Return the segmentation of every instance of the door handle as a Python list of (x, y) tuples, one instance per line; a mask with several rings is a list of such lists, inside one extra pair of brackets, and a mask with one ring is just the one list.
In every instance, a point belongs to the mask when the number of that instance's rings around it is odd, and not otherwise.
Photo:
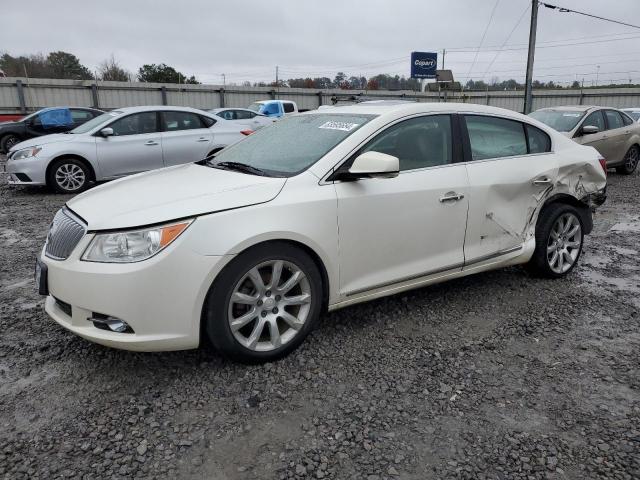
[(444, 196), (439, 198), (440, 203), (451, 202), (455, 202), (460, 200), (464, 198), (464, 194), (459, 194), (455, 192), (447, 192)]
[(210, 140), (204, 137), (200, 137), (197, 141), (198, 142), (207, 142)]
[(158, 145), (158, 142), (157, 142), (153, 140), (146, 141), (144, 145), (151, 146)]
[(542, 177), (542, 178), (535, 179), (532, 183), (534, 184), (532, 185), (548, 185), (552, 183), (552, 181), (550, 178), (546, 177)]

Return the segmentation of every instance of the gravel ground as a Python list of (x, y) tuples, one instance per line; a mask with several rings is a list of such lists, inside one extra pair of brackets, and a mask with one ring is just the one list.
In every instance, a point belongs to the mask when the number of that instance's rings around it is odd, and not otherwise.
[(595, 232), (587, 238), (582, 264), (567, 279), (552, 281), (531, 278), (518, 267), (481, 274), (331, 313), (298, 351), (278, 363), (255, 367), (232, 364), (209, 350), (152, 354), (139, 354), (113, 350), (89, 343), (63, 330), (46, 316), (32, 283), (33, 259), (43, 243), (51, 216), (68, 199), (39, 189), (13, 189), (0, 181), (0, 478), (151, 477), (237, 479), (329, 478), (333, 479), (448, 478), (478, 479), (537, 478), (640, 478), (640, 257), (640, 177), (610, 174), (609, 199), (595, 217)]

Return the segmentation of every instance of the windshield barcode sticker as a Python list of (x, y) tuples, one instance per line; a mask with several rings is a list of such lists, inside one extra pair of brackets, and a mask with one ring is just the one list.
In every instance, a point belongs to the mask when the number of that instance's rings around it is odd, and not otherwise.
[(319, 126), (320, 129), (324, 129), (339, 130), (348, 132), (359, 126), (359, 124), (353, 123), (341, 122), (333, 121), (329, 121)]

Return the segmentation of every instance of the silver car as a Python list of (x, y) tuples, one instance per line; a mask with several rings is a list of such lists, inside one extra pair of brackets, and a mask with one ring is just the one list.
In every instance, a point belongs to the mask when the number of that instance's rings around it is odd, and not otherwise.
[(608, 167), (615, 167), (618, 173), (631, 174), (636, 170), (640, 156), (640, 124), (636, 123), (627, 113), (617, 109), (605, 107), (585, 106), (566, 106), (540, 109), (530, 114), (530, 116), (546, 124), (580, 144), (594, 147), (605, 158)]
[(141, 172), (200, 160), (243, 138), (252, 132), (245, 125), (217, 117), (203, 111), (184, 107), (146, 106), (123, 108), (106, 113), (65, 134), (53, 134), (22, 142), (10, 148), (6, 168), (9, 183), (15, 185), (47, 185), (60, 193), (76, 193), (85, 189), (91, 182), (108, 180)]

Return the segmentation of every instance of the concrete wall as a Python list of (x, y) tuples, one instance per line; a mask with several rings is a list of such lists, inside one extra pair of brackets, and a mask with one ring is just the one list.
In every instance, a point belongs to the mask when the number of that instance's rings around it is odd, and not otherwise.
[[(89, 106), (108, 110), (124, 106), (147, 105), (179, 105), (205, 109), (227, 106), (245, 107), (254, 101), (272, 98), (278, 98), (296, 101), (300, 109), (314, 109), (323, 104), (330, 104), (333, 96), (347, 96), (361, 94), (374, 99), (402, 99), (429, 102), (445, 101), (443, 93), (402, 91), (360, 91), (326, 90), (261, 87), (247, 87), (211, 85), (186, 85), (143, 83), (81, 81), (45, 79), (0, 78), (0, 114), (28, 113), (49, 106)], [(640, 88), (604, 88), (580, 90), (541, 90), (533, 92), (533, 109), (561, 105), (587, 104), (617, 107), (640, 107)], [(523, 110), (523, 91), (467, 91), (447, 94), (447, 101), (477, 103), (490, 105), (518, 111)]]

